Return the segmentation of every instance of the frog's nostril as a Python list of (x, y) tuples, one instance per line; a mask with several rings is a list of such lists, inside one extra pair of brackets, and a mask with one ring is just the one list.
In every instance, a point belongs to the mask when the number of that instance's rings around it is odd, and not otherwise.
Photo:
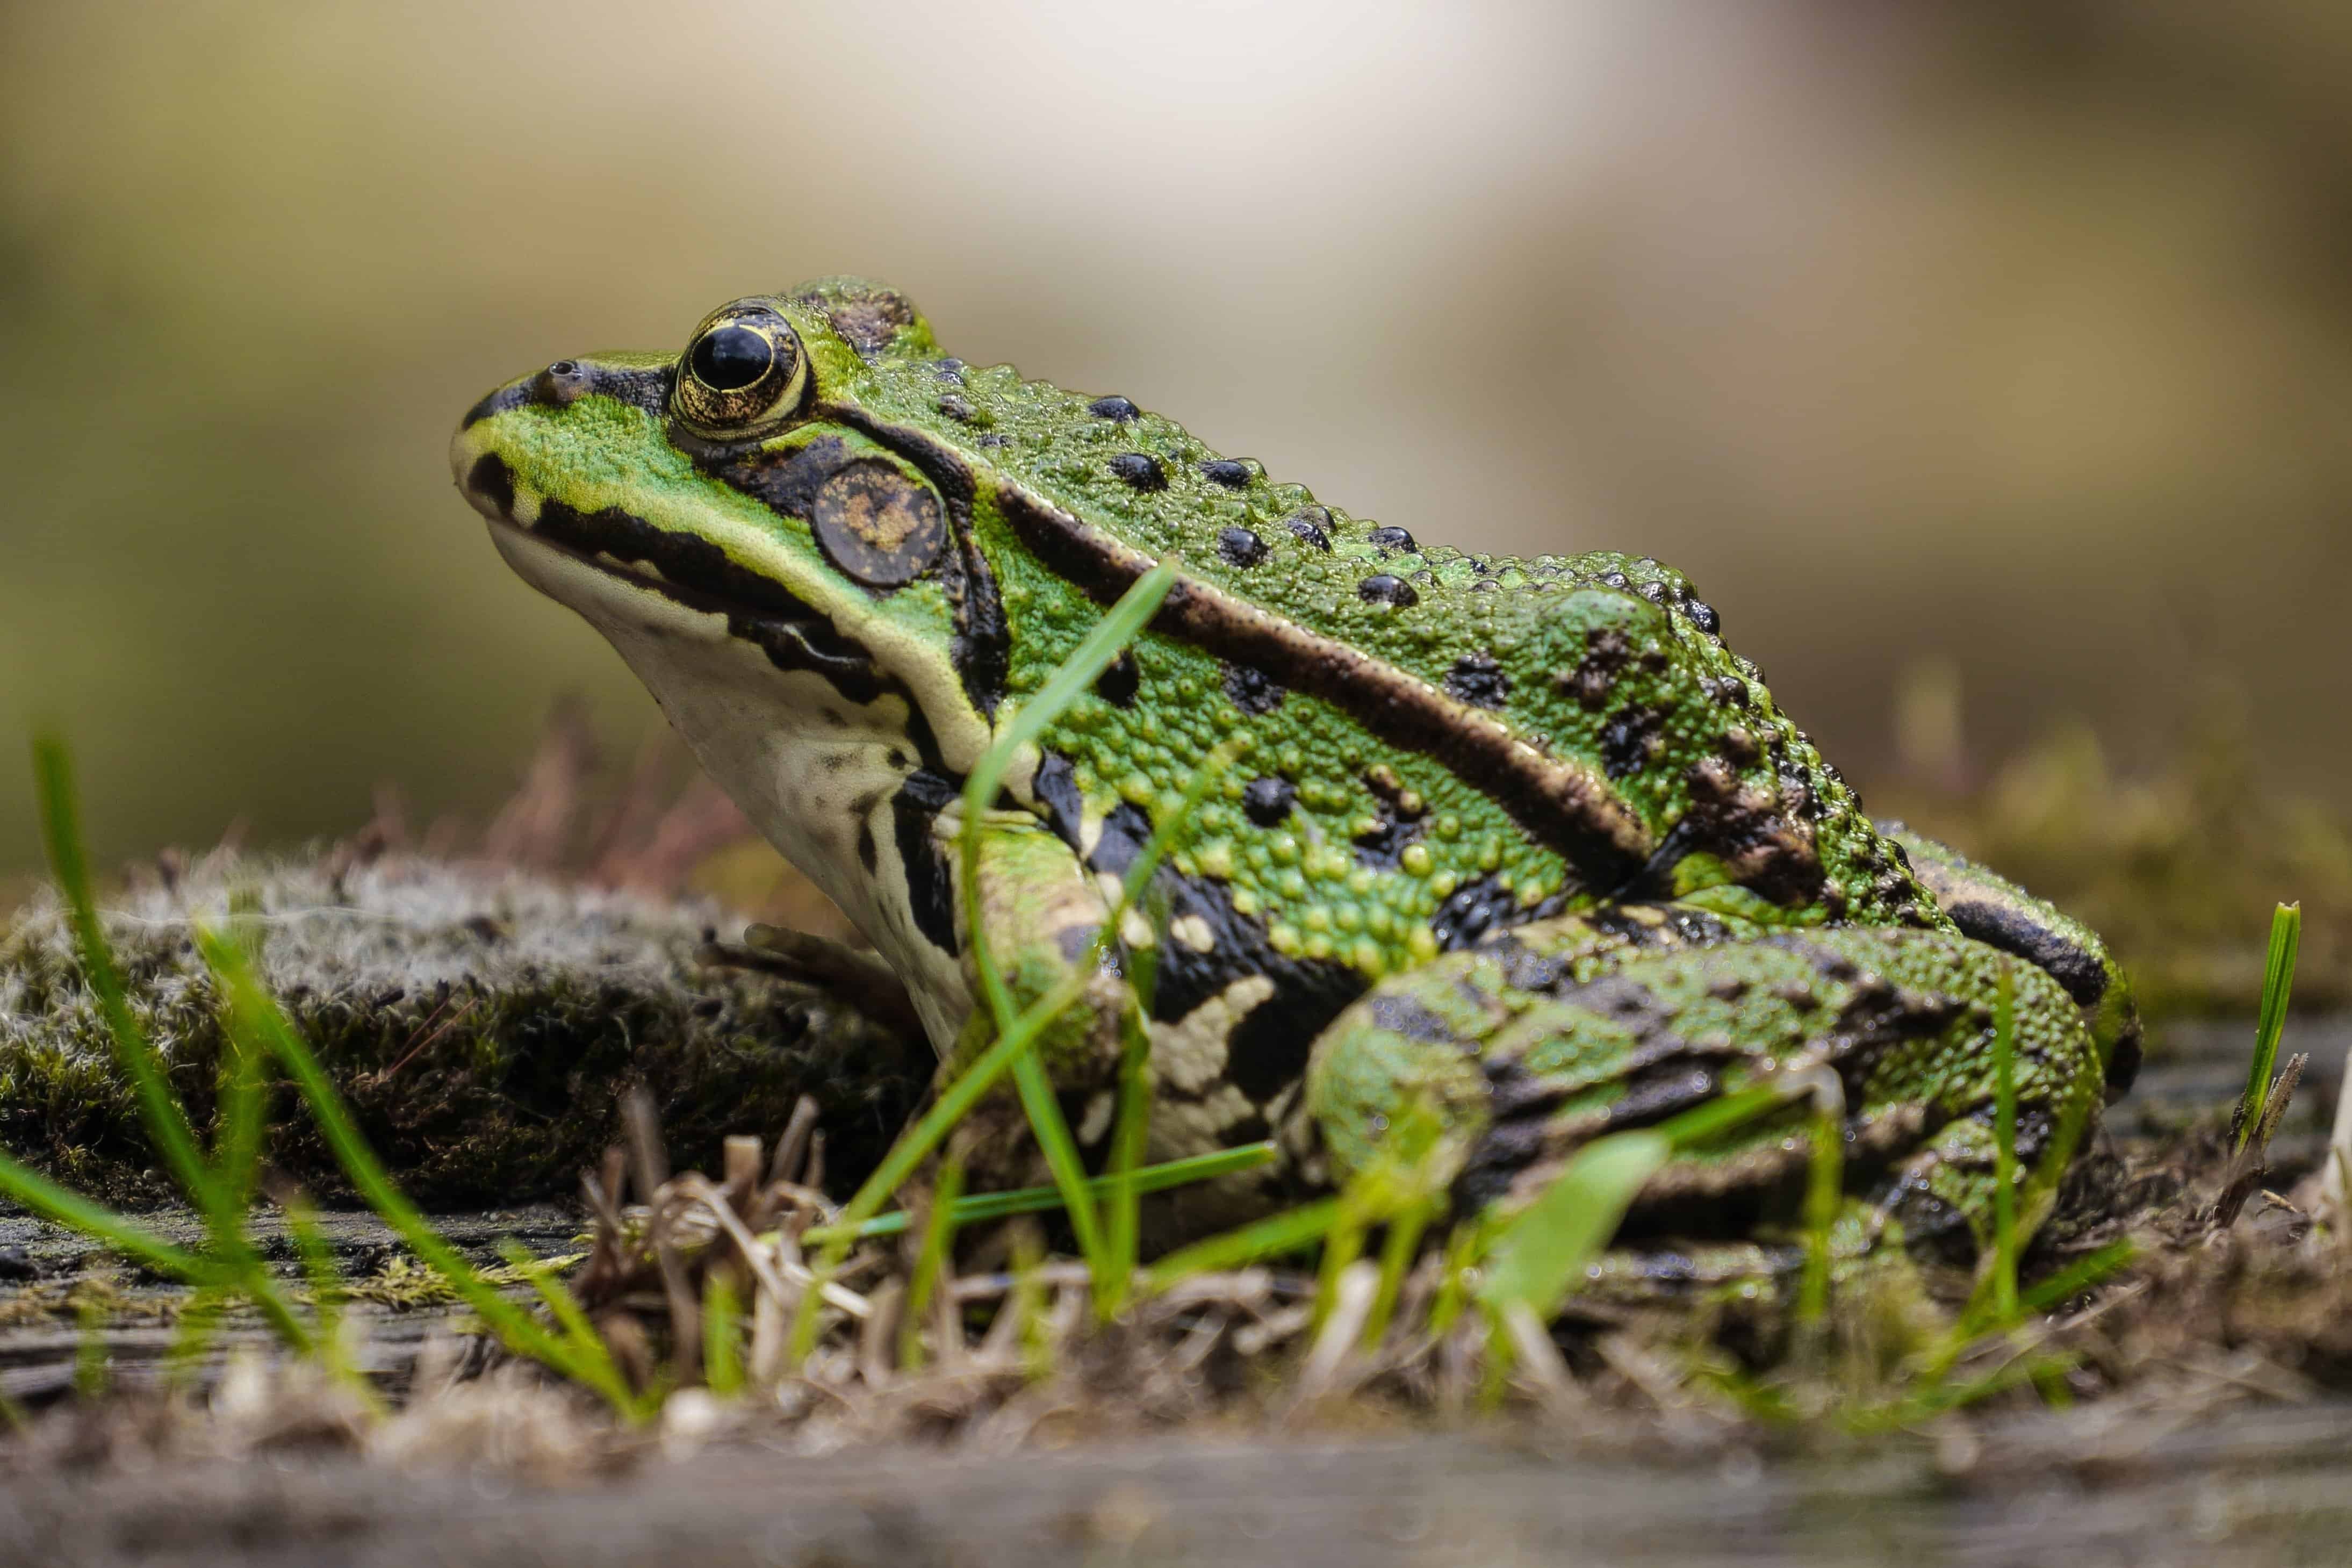
[(567, 407), (590, 390), (591, 378), (578, 361), (564, 359), (554, 362), (529, 380), (530, 400), (541, 405), (559, 408)]

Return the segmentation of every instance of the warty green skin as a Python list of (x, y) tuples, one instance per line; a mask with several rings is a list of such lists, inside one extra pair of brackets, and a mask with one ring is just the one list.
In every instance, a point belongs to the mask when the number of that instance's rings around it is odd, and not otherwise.
[[(452, 467), (510, 565), (604, 631), (761, 829), (840, 904), (906, 982), (935, 1044), (951, 1058), (982, 1040), (954, 852), (963, 775), (1133, 579), (1163, 557), (1181, 561), (1179, 584), (1123, 658), (1021, 757), (982, 828), (979, 898), (992, 946), (1023, 1000), (1060, 979), (1106, 917), (1108, 892), (1157, 824), (1175, 820), (1168, 861), (1121, 934), (1128, 960), (1151, 947), (1155, 1158), (1278, 1134), (1287, 1157), (1270, 1175), (1195, 1204), (1174, 1228), (1197, 1227), (1356, 1168), (1414, 1095), (1434, 1097), (1456, 1138), (1465, 1205), (1521, 1199), (1580, 1142), (1790, 1069), (1826, 1063), (1845, 1084), (1856, 1201), (1909, 1230), (1979, 1237), (1988, 1222), (1991, 968), (2014, 953), (2026, 1165), (2048, 1176), (2107, 1080), (2127, 1081), (2137, 1035), (2122, 978), (2091, 933), (1936, 846), (1930, 882), (1786, 716), (1680, 574), (1611, 552), (1525, 560), (1464, 552), (1360, 521), (1118, 398), (1097, 398), (948, 358), (902, 295), (856, 279), (826, 279), (714, 311), (679, 355), (603, 354), (562, 362), (483, 398), (455, 437)], [(1789, 1132), (1777, 1121), (1717, 1154), (1679, 1162), (1643, 1201), (1675, 1234), (1739, 1236), (1787, 1209)], [(1052, 1042), (1051, 1066), (1089, 1142), (1107, 1125), (1123, 983), (1105, 973)], [(1218, 771), (1199, 809), (1178, 815), (1188, 781)], [(720, 349), (766, 367), (742, 390)]]

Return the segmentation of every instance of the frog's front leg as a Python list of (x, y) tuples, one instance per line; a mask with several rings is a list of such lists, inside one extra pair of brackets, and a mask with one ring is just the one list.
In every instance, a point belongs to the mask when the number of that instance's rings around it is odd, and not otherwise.
[[(1459, 1212), (1521, 1205), (1549, 1184), (1579, 1147), (1611, 1131), (1654, 1125), (1715, 1098), (1817, 1067), (1832, 1070), (1844, 1091), (1844, 1189), (1876, 1226), (1962, 1261), (1990, 1236), (1996, 1158), (1994, 1029), (2001, 969), (2012, 986), (2017, 1162), (2026, 1181), (2053, 1180), (2100, 1103), (2102, 1057), (2076, 1006), (2050, 975), (1984, 944), (1946, 932), (1885, 929), (1801, 929), (1707, 941), (1704, 922), (1686, 931), (1652, 910), (1628, 937), (1622, 910), (1523, 928), (1506, 942), (1456, 953), (1375, 988), (1325, 1031), (1310, 1066), (1307, 1101), (1339, 1177), (1372, 1159), (1382, 1133), (1420, 1102), (1435, 1110), (1459, 1151), (1452, 1191)], [(1682, 1153), (1646, 1186), (1627, 1219), (1626, 1236), (1729, 1241), (1796, 1220), (1810, 1153), (1807, 1104), (1794, 1101), (1704, 1150)]]
[[(1062, 840), (1024, 813), (990, 812), (978, 827), (976, 901), (982, 938), (975, 940), (965, 900), (959, 897), (956, 919), (962, 973), (971, 1000), (969, 1013), (941, 1069), (941, 1083), (950, 1081), (1000, 1037), (1002, 1023), (979, 969), (983, 958), (1002, 982), (1010, 1015), (1015, 1018), (1087, 967), (1076, 995), (1042, 1033), (1035, 1049), (1084, 1143), (1099, 1141), (1093, 1120), (1106, 1121), (1120, 1055), (1119, 1016), (1131, 1001), (1115, 943), (1088, 963), (1109, 908), (1101, 887)], [(971, 1133), (975, 1159), (1002, 1177), (1042, 1176), (1025, 1140), (1025, 1121), (1009, 1090), (994, 1095)], [(955, 813), (945, 813), (936, 831), (942, 850), (959, 868), (956, 889), (964, 891)]]

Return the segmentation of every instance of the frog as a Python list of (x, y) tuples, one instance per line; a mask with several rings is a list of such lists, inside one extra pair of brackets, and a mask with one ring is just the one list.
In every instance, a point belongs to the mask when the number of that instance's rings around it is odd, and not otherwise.
[[(2140, 1030), (2125, 973), (2092, 931), (1991, 871), (1864, 808), (1684, 574), (1651, 557), (1607, 551), (1511, 558), (1360, 519), (1118, 395), (1091, 395), (951, 356), (904, 292), (841, 276), (728, 301), (698, 322), (681, 352), (605, 352), (557, 360), (481, 397), (452, 438), (452, 474), (511, 570), (602, 632), (755, 827), (840, 907), (899, 984), (949, 1075), (996, 1037), (977, 954), (1022, 1006), (1066, 985), (1076, 998), (1037, 1047), (1082, 1150), (1103, 1158), (1126, 1039), (1148, 1042), (1148, 1157), (1166, 1161), (1258, 1142), (1273, 1152), (1259, 1169), (1162, 1196), (1154, 1235), (1178, 1240), (1345, 1183), (1392, 1154), (1404, 1128), (1436, 1129), (1433, 1181), (1460, 1216), (1507, 1215), (1536, 1200), (1590, 1143), (1766, 1087), (1766, 1112), (1676, 1153), (1637, 1194), (1618, 1234), (1694, 1278), (1787, 1267), (1815, 1115), (1842, 1127), (1844, 1252), (1974, 1258), (1990, 1244), (2000, 1171), (2048, 1191), (2137, 1066)], [(1127, 592), (1163, 562), (1174, 575), (1151, 617), (1084, 692), (1015, 750), (995, 798), (973, 811), (964, 795), (972, 772)], [(2015, 1097), (2012, 1160), (1996, 1147), (2000, 1037)], [(1153, 852), (1139, 900), (1122, 904), (1122, 883)]]

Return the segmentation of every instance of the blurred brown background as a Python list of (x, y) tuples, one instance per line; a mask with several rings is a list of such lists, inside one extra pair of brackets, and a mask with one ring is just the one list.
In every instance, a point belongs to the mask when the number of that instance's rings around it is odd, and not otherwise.
[[(511, 788), (540, 715), (570, 689), (622, 750), (659, 720), (601, 639), (509, 576), (449, 487), (442, 449), (457, 414), (488, 385), (572, 351), (676, 344), (711, 304), (824, 271), (870, 271), (912, 291), (955, 353), (1140, 402), (1356, 510), (1445, 542), (1525, 552), (1625, 547), (1685, 567), (1832, 755), (1865, 782), (1893, 770), (1905, 671), (1957, 669), (1969, 752), (1990, 757), (2079, 717), (2128, 765), (2166, 755), (2194, 691), (2234, 680), (2261, 765), (2284, 784), (2346, 800), (2344, 605), (2352, 573), (2352, 9), (2337, 0), (2032, 0), (1964, 7), (1643, 1), (1401, 7), (1343, 0), (1152, 7), (965, 4), (67, 5), (16, 0), (0, 26), (0, 735), (56, 715), (77, 743), (99, 853), (210, 842), (234, 818), (272, 840), (352, 827), (377, 780), (399, 780), (422, 815), (485, 812)], [(0, 750), (0, 872), (37, 860), (26, 768)]]

